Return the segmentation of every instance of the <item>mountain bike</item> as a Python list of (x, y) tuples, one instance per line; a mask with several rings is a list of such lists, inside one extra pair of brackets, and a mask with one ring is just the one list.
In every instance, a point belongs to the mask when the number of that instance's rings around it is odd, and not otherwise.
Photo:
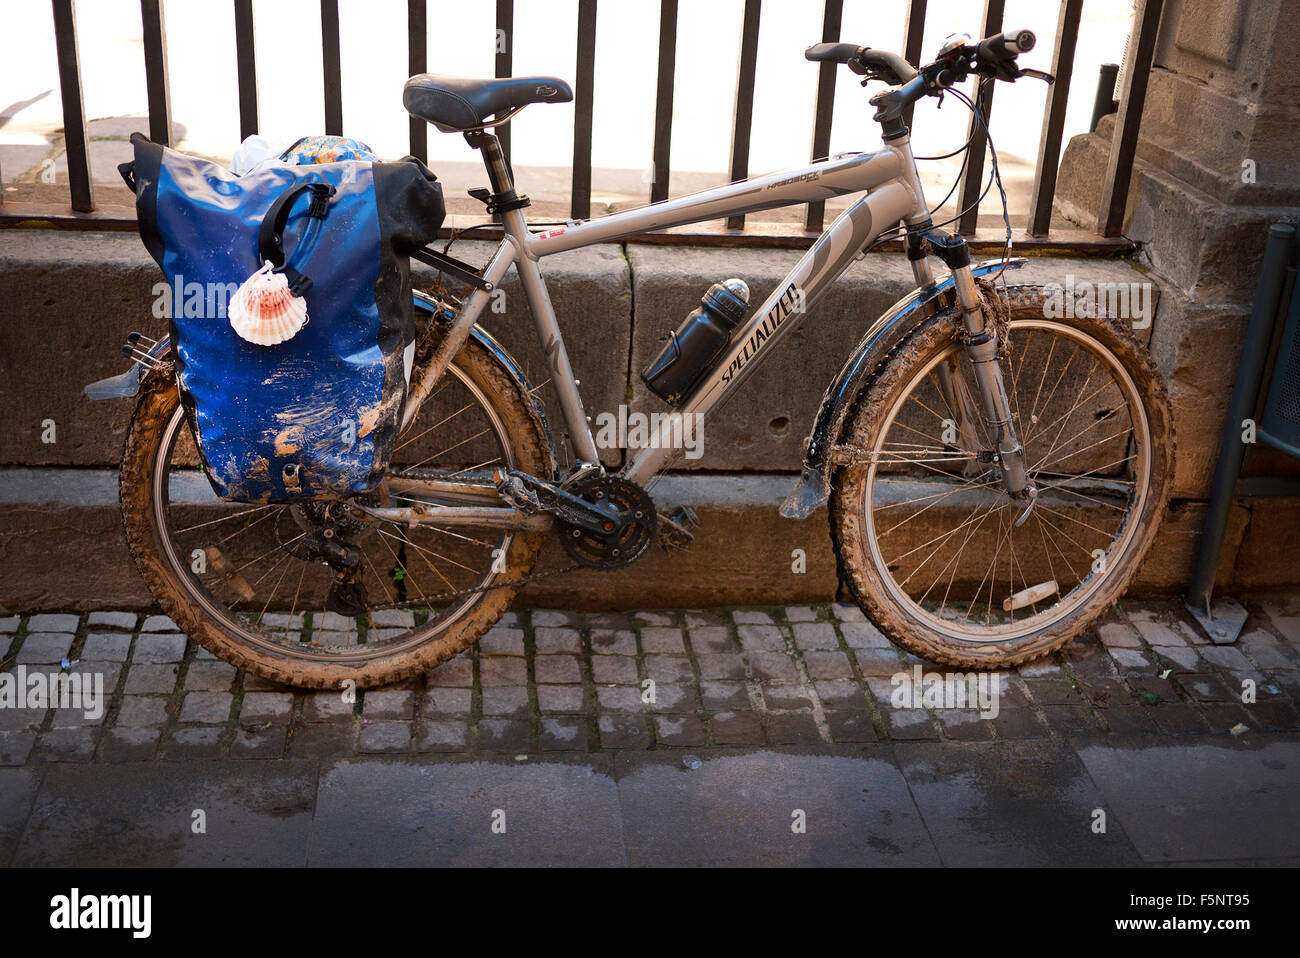
[[(366, 495), (289, 504), (237, 505), (217, 500), (204, 478), (179, 400), (169, 343), (134, 336), (128, 347), (141, 361), (99, 394), (139, 395), (119, 475), (125, 531), (138, 568), (164, 610), (204, 647), (243, 670), (302, 687), (375, 686), (424, 673), (468, 648), (502, 616), (528, 581), (547, 536), (560, 536), (570, 569), (616, 570), (638, 560), (653, 545), (689, 547), (695, 518), (689, 510), (663, 513), (648, 488), (674, 458), (674, 433), (688, 416), (709, 417), (769, 357), (852, 261), (891, 238), (902, 239), (918, 288), (865, 327), (861, 342), (824, 394), (784, 516), (804, 519), (826, 503), (841, 582), (869, 618), (898, 645), (926, 659), (964, 668), (1004, 668), (1047, 654), (1095, 622), (1123, 593), (1155, 536), (1173, 473), (1173, 435), (1165, 386), (1151, 359), (1120, 319), (1101, 315), (1053, 316), (1044, 289), (1005, 281), (1022, 259), (972, 265), (967, 242), (936, 225), (919, 181), (905, 115), (923, 97), (957, 96), (984, 121), (955, 83), (1050, 76), (1018, 66), (1016, 58), (1034, 45), (1033, 33), (1018, 30), (980, 40), (954, 37), (920, 70), (893, 53), (842, 43), (811, 46), (806, 59), (839, 64), (888, 87), (870, 98), (884, 146), (554, 228), (530, 227), (494, 128), (531, 103), (570, 101), (569, 85), (553, 76), (476, 80), (426, 74), (409, 78), (403, 96), (408, 112), (480, 150), (491, 189), (476, 191), (504, 236), (486, 264), (478, 269), (441, 252), (417, 253), (467, 293), (415, 292), (418, 332), (397, 451), (386, 478)], [(754, 309), (742, 283), (719, 284), (696, 313), (642, 377), (667, 403), (654, 437), (615, 471), (603, 467), (538, 261), (545, 257), (646, 231), (861, 193)], [(573, 461), (563, 467), (538, 393), (504, 349), (476, 323), (510, 267), (516, 269), (546, 355)], [(989, 184), (1000, 181), (994, 151)]]

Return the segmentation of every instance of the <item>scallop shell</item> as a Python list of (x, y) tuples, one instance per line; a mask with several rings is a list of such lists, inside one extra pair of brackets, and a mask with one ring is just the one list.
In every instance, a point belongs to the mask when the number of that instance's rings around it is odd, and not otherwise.
[(280, 273), (273, 272), (273, 264), (267, 262), (239, 287), (229, 304), (228, 317), (233, 330), (246, 341), (263, 346), (275, 345), (291, 339), (306, 323), (308, 318), (305, 300), (291, 294), (286, 277)]

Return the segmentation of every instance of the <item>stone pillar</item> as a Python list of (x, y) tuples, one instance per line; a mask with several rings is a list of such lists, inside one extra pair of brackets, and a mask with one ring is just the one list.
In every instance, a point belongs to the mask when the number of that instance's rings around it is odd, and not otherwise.
[[(1293, 0), (1166, 0), (1142, 123), (1123, 233), (1142, 244), (1142, 258), (1157, 275), (1162, 293), (1153, 326), (1151, 348), (1170, 386), (1178, 445), (1175, 498), (1206, 498), (1269, 223), (1300, 221), (1300, 5)], [(1057, 196), (1058, 211), (1089, 229), (1095, 224), (1114, 119), (1106, 117), (1095, 133), (1073, 138), (1063, 157)], [(1274, 470), (1295, 470), (1283, 456), (1254, 456)]]

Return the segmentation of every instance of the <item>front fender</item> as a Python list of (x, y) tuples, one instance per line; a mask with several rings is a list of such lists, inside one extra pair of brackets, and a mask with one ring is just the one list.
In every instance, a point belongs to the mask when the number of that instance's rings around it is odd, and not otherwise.
[[(804, 519), (827, 501), (829, 494), (829, 469), (830, 449), (837, 439), (853, 399), (871, 379), (879, 364), (900, 341), (926, 317), (951, 304), (955, 300), (954, 280), (950, 277), (941, 282), (914, 290), (899, 301), (873, 323), (825, 393), (804, 448), (804, 459), (799, 480), (778, 510), (784, 518)], [(999, 260), (972, 267), (973, 276), (980, 277), (1000, 269), (1002, 264)], [(1026, 261), (1022, 258), (1011, 258), (1006, 265), (1008, 269), (1020, 268)]]

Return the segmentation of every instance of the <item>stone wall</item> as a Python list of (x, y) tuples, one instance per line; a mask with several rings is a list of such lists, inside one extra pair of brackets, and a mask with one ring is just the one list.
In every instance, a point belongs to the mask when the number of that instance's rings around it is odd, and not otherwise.
[[(148, 315), (157, 270), (133, 234), (0, 230), (0, 319), (8, 339), (0, 358), (5, 428), (0, 433), (0, 603), (11, 608), (146, 607), (151, 601), (127, 556), (116, 508), (116, 466), (131, 411), (131, 402), (90, 403), (80, 391), (85, 383), (123, 370), (119, 346), (131, 328), (160, 336), (164, 323)], [(776, 507), (789, 490), (821, 394), (870, 322), (912, 287), (911, 272), (898, 254), (873, 254), (861, 259), (782, 347), (782, 359), (762, 368), (710, 424), (703, 458), (655, 487), (665, 505), (694, 505), (702, 521), (694, 548), (668, 556), (656, 550), (634, 566), (616, 575), (585, 573), (539, 581), (527, 591), (532, 604), (601, 607), (693, 606), (753, 602), (804, 602), (833, 597), (836, 580), (824, 508), (802, 524), (778, 517)], [(542, 265), (590, 415), (628, 403), (635, 408), (664, 408), (644, 391), (638, 373), (711, 283), (736, 275), (750, 284), (756, 299), (773, 286), (801, 254), (787, 250), (727, 250), (632, 245), (599, 247), (548, 258)], [(1204, 509), (1193, 495), (1173, 502), (1154, 551), (1134, 589), (1139, 592), (1177, 592), (1186, 582)], [(1233, 510), (1219, 581), (1266, 588), (1300, 581), (1300, 562), (1281, 572), (1269, 559), (1277, 544), (1250, 521), (1250, 505)], [(527, 308), (512, 276), (505, 282), (505, 311), (483, 319), (538, 383), (544, 364)], [(1028, 284), (1063, 280), (1067, 273), (1092, 282), (1131, 282), (1146, 278), (1126, 262), (1036, 257), (1013, 277)], [(471, 262), (483, 262), (487, 244), (457, 244), (452, 253)], [(807, 555), (807, 573), (792, 574), (791, 551), (799, 547)], [(55, 420), (58, 442), (42, 443), (42, 422)], [(552, 549), (542, 565), (553, 569), (564, 556)], [(540, 390), (559, 425), (549, 386)], [(416, 283), (427, 284), (433, 277), (421, 268)], [(1270, 512), (1270, 528), (1288, 520)], [(621, 459), (616, 449), (606, 454), (612, 466)], [(1171, 315), (1162, 299), (1156, 316)]]

